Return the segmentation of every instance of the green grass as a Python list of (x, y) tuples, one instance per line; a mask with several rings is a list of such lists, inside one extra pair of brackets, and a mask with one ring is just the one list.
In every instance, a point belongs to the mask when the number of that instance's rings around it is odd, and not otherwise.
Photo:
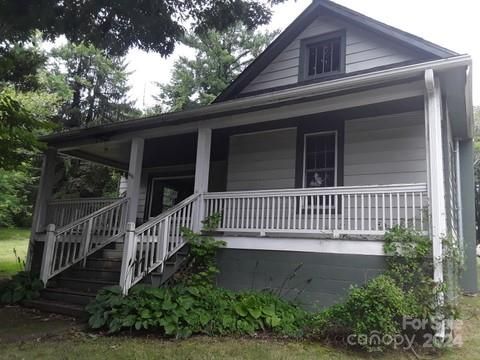
[[(195, 337), (187, 340), (168, 341), (154, 335), (138, 337), (130, 336), (103, 336), (84, 332), (69, 320), (60, 320), (54, 317), (47, 318), (37, 315), (14, 314), (22, 310), (15, 308), (7, 308), (0, 312), (0, 324), (8, 329), (0, 333), (0, 359), (156, 359), (260, 359), (264, 360), (275, 359), (319, 359), (352, 360), (356, 359), (397, 360), (416, 359), (412, 352), (391, 352), (384, 354), (372, 354), (349, 351), (317, 342), (303, 341), (287, 341), (268, 339), (222, 338)], [(449, 348), (441, 354), (433, 354), (429, 352), (420, 351), (420, 358), (425, 359), (466, 360), (479, 358), (480, 344), (480, 297), (463, 297), (461, 303), (463, 323), (462, 334), (464, 344), (462, 348)]]
[(19, 265), (13, 252), (13, 249), (16, 249), (18, 256), (23, 260), (25, 260), (27, 252), (30, 230), (28, 229), (4, 228), (0, 228), (0, 279), (3, 278), (9, 277), (19, 271)]

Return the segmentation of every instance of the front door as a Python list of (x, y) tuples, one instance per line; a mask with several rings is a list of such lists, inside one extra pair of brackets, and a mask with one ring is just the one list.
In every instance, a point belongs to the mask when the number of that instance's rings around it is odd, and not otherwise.
[(189, 196), (193, 194), (194, 186), (194, 176), (179, 176), (175, 177), (164, 178), (160, 177), (156, 178), (152, 178), (150, 188), (150, 196), (147, 214), (147, 220), (160, 214), (177, 204)]

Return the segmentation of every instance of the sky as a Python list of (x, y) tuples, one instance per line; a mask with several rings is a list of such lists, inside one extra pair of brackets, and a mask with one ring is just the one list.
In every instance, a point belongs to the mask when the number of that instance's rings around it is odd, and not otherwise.
[[(473, 101), (475, 105), (480, 105), (480, 69), (475, 66), (480, 63), (480, 1), (474, 0), (422, 0), (335, 0), (335, 2), (395, 27), (421, 37), (459, 53), (471, 55), (473, 60)], [(155, 82), (165, 83), (169, 81), (172, 67), (175, 60), (180, 56), (193, 56), (192, 50), (183, 45), (179, 45), (171, 56), (165, 59), (154, 53), (148, 53), (133, 49), (127, 54), (128, 69), (131, 73), (129, 80), (131, 88), (130, 99), (136, 101), (137, 107), (142, 108), (152, 106), (155, 102), (152, 96), (157, 92)], [(310, 4), (311, 0), (289, 0), (274, 7), (272, 20), (268, 26), (262, 27), (271, 30), (279, 29), (283, 30)]]

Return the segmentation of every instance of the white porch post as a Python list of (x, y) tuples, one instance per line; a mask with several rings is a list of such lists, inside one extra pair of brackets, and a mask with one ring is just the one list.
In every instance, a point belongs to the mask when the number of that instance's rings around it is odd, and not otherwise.
[(139, 199), (142, 170), (144, 146), (144, 138), (133, 138), (131, 142), (131, 146), (130, 155), (128, 175), (127, 192), (127, 197), (129, 201), (127, 217), (127, 223), (130, 222), (135, 223), (136, 221)]
[[(442, 104), (440, 84), (438, 78), (435, 77), (432, 69), (427, 69), (425, 73), (426, 94), (425, 99), (425, 110), (427, 149), (428, 177), (428, 181), (430, 220), (430, 235), (432, 240), (434, 273), (434, 281), (438, 284), (443, 283), (443, 255), (442, 240), (447, 234), (446, 206), (445, 199), (444, 168), (442, 138)], [(445, 325), (442, 321), (441, 329), (437, 329), (437, 336), (441, 338), (445, 336)], [(442, 305), (444, 300), (443, 294), (439, 294), (439, 301)]]
[(198, 131), (195, 176), (194, 192), (201, 195), (197, 203), (194, 225), (194, 231), (201, 231), (201, 222), (204, 218), (204, 201), (202, 195), (208, 191), (210, 163), (211, 145), (211, 136), (212, 132), (210, 128), (199, 128)]
[(31, 232), (26, 263), (26, 270), (30, 272), (33, 254), (35, 238), (37, 232), (43, 232), (45, 225), (46, 227), (48, 202), (52, 195), (55, 178), (55, 170), (57, 153), (57, 149), (53, 148), (48, 148), (44, 153), (40, 179), (39, 184), (32, 221)]

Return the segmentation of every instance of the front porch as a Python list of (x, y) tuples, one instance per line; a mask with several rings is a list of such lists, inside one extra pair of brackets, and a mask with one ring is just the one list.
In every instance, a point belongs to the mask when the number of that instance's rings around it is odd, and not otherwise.
[[(258, 258), (271, 252), (313, 255), (329, 256), (340, 264), (346, 255), (349, 262), (375, 265), (376, 272), (383, 260), (383, 234), (396, 226), (406, 227), (432, 237), (434, 244), (434, 256), (441, 256), (441, 237), (448, 233), (457, 237), (461, 227), (458, 212), (461, 205), (456, 195), (462, 179), (458, 177), (460, 163), (454, 152), (455, 140), (465, 129), (454, 119), (459, 116), (442, 105), (439, 79), (422, 72), (425, 78), (406, 82), (387, 82), (334, 95), (325, 94), (269, 109), (245, 109), (231, 114), (221, 113), (206, 119), (133, 131), (124, 134), (94, 135), (87, 139), (71, 137), (52, 144), (46, 155), (33, 229), (32, 244), (44, 243), (42, 251), (31, 251), (30, 264), (41, 263), (41, 278), (47, 285), (65, 273), (80, 271), (94, 260), (99, 263), (112, 256), (118, 265), (112, 281), (122, 287), (125, 294), (134, 284), (147, 280), (159, 284), (165, 282), (168, 264), (176, 268), (185, 242), (181, 234), (182, 226), (200, 231), (202, 219), (218, 213), (222, 217), (214, 236), (227, 242), (226, 251), (257, 251)], [(52, 199), (55, 158), (58, 152), (120, 169), (127, 174), (118, 199)], [(441, 282), (442, 266), (438, 262), (435, 277)], [(349, 272), (353, 282), (355, 270)], [(227, 103), (212, 106), (225, 107)]]

